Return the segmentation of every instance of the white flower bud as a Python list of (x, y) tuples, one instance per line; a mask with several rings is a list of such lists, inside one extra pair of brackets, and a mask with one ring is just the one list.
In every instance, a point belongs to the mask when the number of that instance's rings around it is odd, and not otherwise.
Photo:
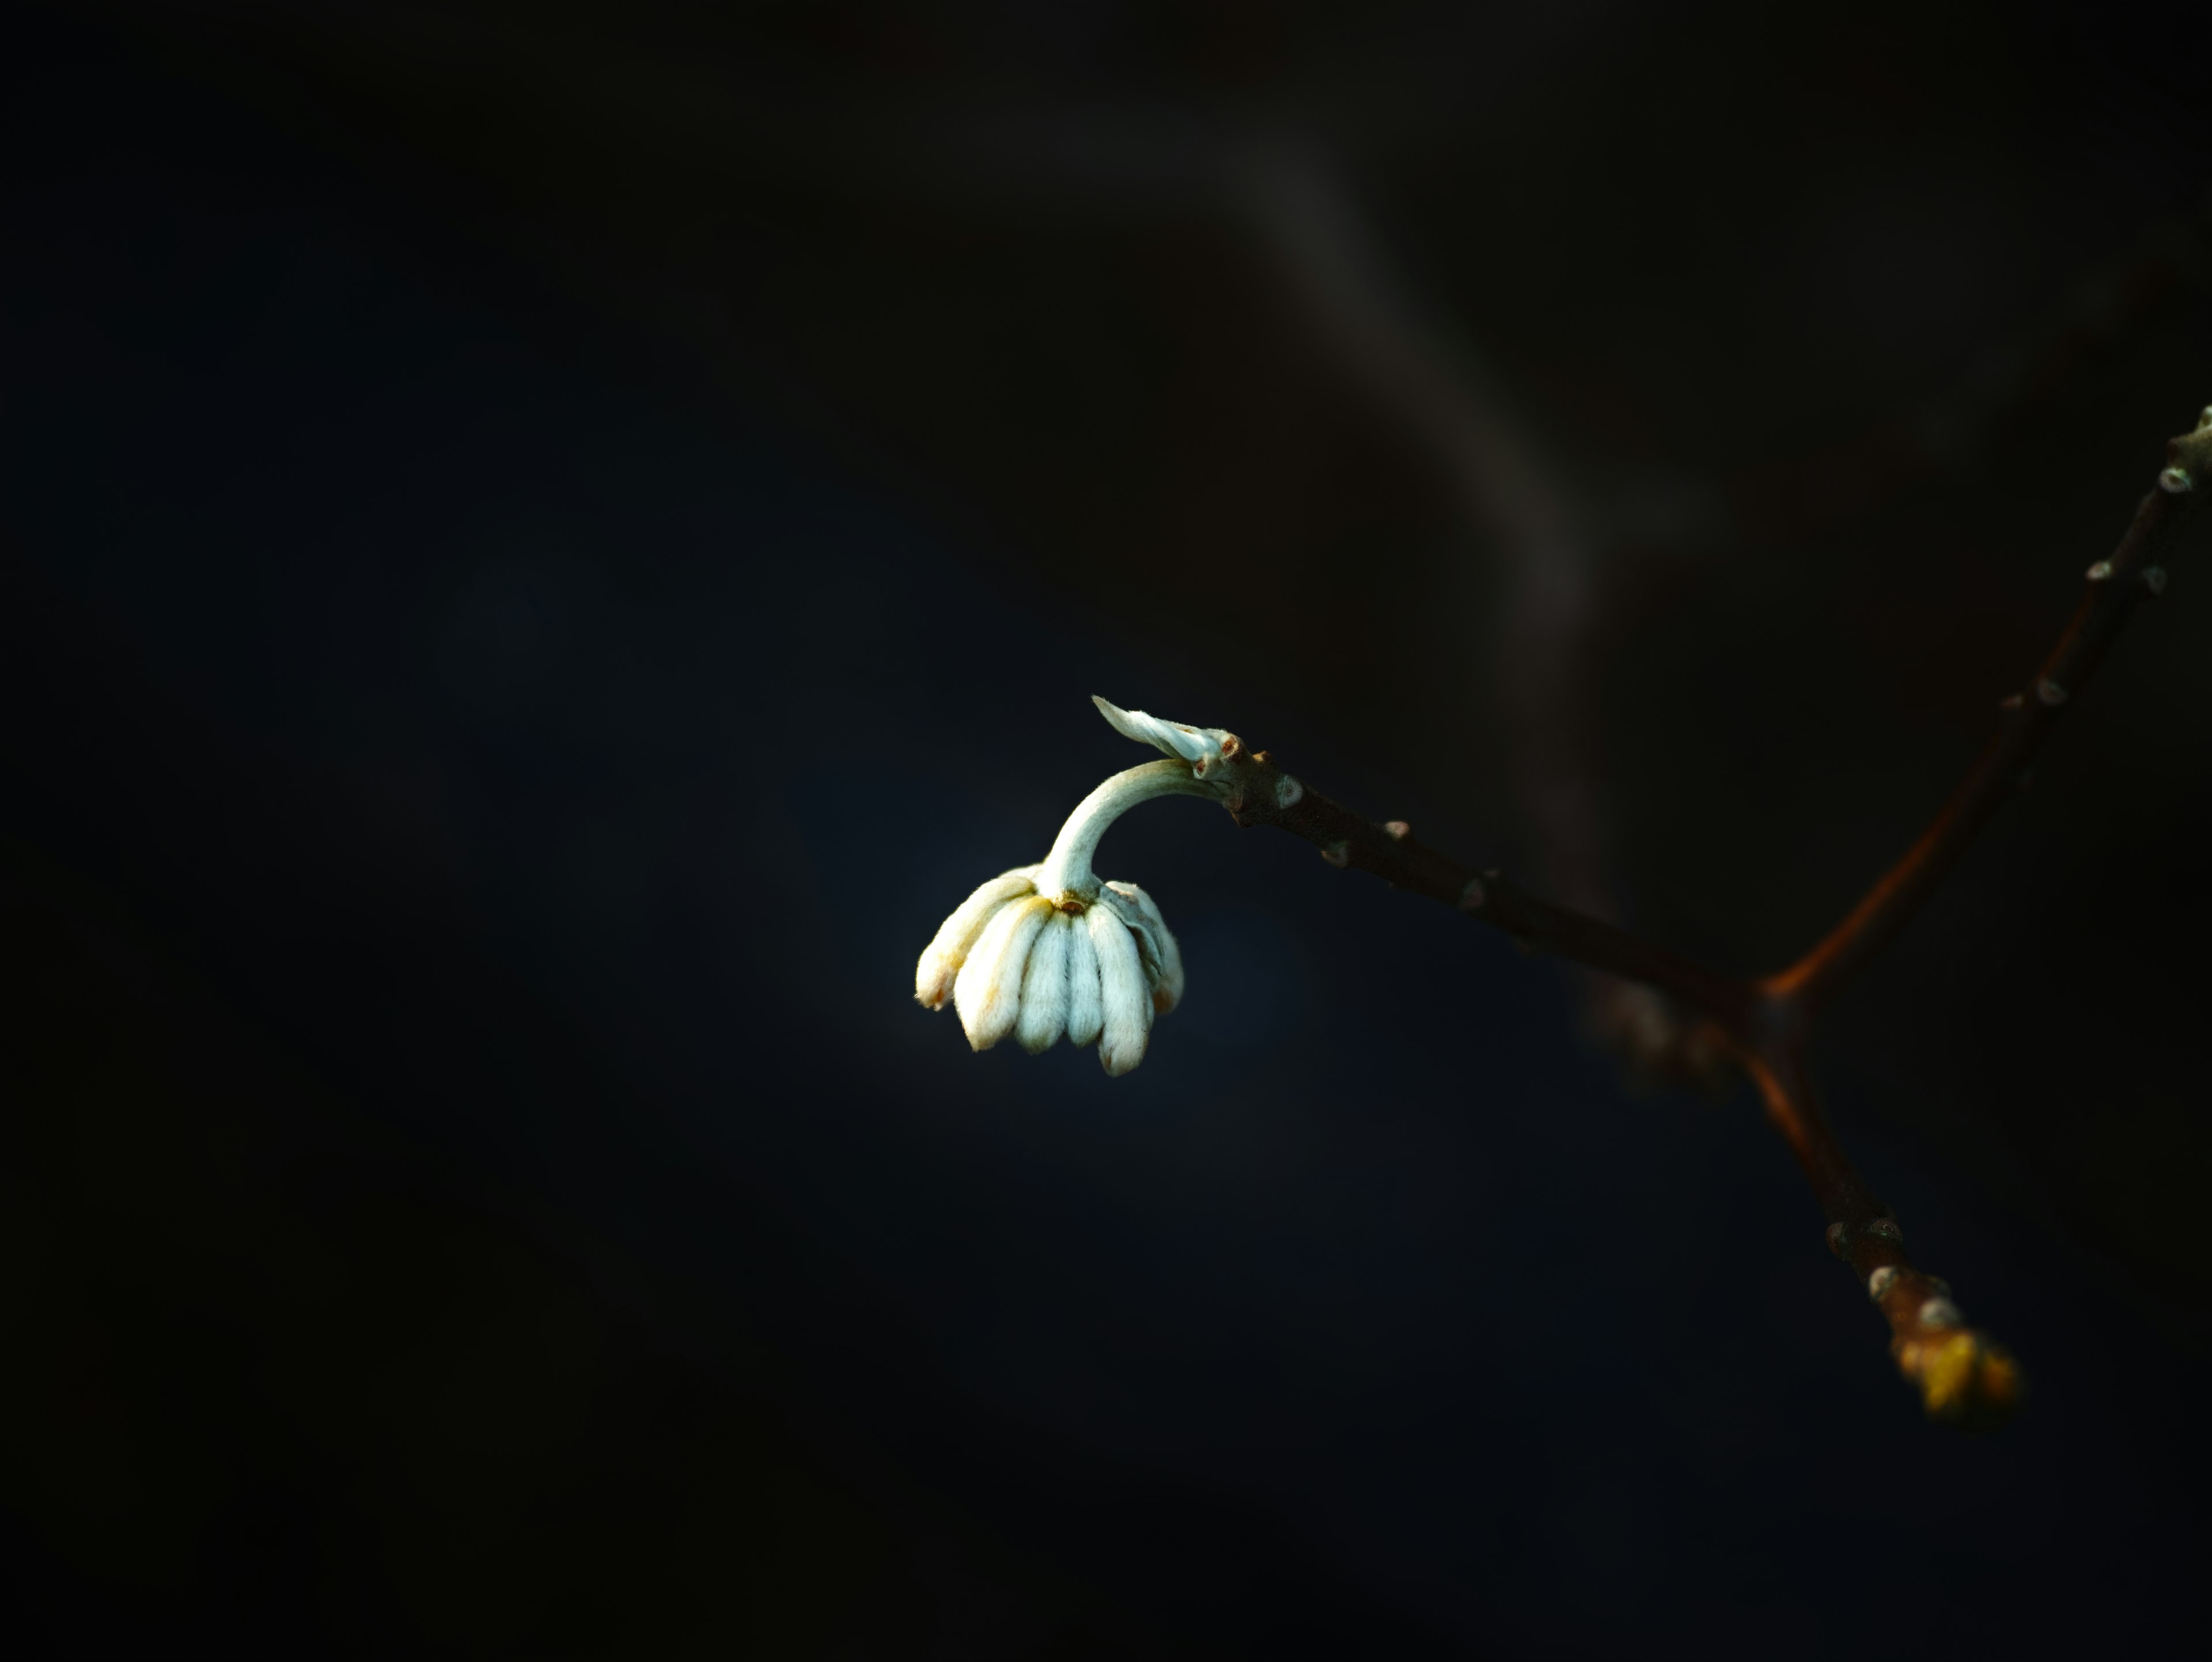
[(1104, 884), (1101, 901), (1112, 906), (1137, 941), (1158, 1014), (1170, 1012), (1182, 997), (1185, 979), (1179, 948), (1154, 901), (1134, 884), (1109, 880)]
[(1119, 732), (1160, 747), (1174, 759), (1129, 770), (1106, 781), (1077, 807), (1043, 863), (1012, 870), (979, 886), (944, 922), (916, 965), (915, 997), (926, 1008), (940, 1009), (950, 996), (973, 1048), (980, 1051), (1012, 1035), (1032, 1054), (1050, 1048), (1064, 1032), (1078, 1047), (1098, 1042), (1102, 1063), (1109, 1075), (1125, 1074), (1142, 1061), (1153, 1019), (1175, 1008), (1186, 983), (1179, 947), (1153, 899), (1133, 883), (1099, 881), (1090, 863), (1105, 827), (1139, 801), (1172, 794), (1218, 794), (1202, 777), (1221, 760), (1231, 735), (1121, 710), (1101, 699), (1095, 702)]
[(1070, 991), (1066, 1026), (1069, 1042), (1080, 1049), (1097, 1041), (1103, 1029), (1103, 1015), (1098, 959), (1085, 918), (1073, 916), (1068, 919), (1070, 941), (1067, 966)]
[(955, 981), (955, 1007), (973, 1048), (979, 1051), (988, 1049), (1013, 1031), (1019, 1014), (1022, 981), (1034, 941), (1047, 919), (1055, 915), (1050, 900), (1033, 893), (1006, 902), (994, 913)]
[(1185, 981), (1179, 948), (1151, 896), (1132, 883), (1104, 883), (1087, 906), (1079, 897), (1039, 895), (1028, 876), (1029, 867), (985, 884), (949, 919), (917, 965), (917, 999), (927, 1008), (942, 1008), (948, 989), (971, 1046), (979, 1052), (1011, 1036), (1033, 1054), (1049, 1049), (1064, 1034), (1079, 1047), (1099, 1041), (1101, 1062), (1110, 1075), (1127, 1073), (1143, 1058), (1154, 1019), (1175, 1008)]
[(955, 978), (991, 916), (1007, 900), (1033, 892), (1036, 868), (1032, 866), (1012, 870), (979, 886), (947, 919), (920, 958), (916, 973), (916, 998), (926, 1008), (940, 1009), (952, 991)]
[(1101, 905), (1091, 908), (1085, 919), (1100, 966), (1103, 1025), (1100, 1042), (1100, 1060), (1109, 1075), (1116, 1076), (1132, 1070), (1144, 1056), (1154, 1009), (1136, 941), (1113, 906)]
[(1069, 914), (1054, 910), (1031, 950), (1021, 985), (1021, 1009), (1015, 1033), (1023, 1048), (1033, 1055), (1044, 1051), (1058, 1040), (1066, 1028), (1070, 997), (1068, 960), (1070, 940), (1075, 919)]

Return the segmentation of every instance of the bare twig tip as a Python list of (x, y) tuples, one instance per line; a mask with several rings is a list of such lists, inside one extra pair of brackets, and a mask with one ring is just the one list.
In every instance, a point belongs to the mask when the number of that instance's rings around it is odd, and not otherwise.
[(2025, 1397), (2025, 1384), (2014, 1357), (1986, 1335), (1972, 1330), (1957, 1330), (1925, 1341), (1899, 1341), (1894, 1348), (1900, 1370), (1919, 1390), (1929, 1418), (1966, 1431), (1992, 1430), (2013, 1418)]

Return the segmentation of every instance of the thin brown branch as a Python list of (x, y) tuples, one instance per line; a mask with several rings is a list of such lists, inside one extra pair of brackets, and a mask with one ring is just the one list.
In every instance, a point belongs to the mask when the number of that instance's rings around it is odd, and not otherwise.
[(1814, 1087), (1799, 1040), (1788, 1038), (1741, 1056), (1759, 1091), (1768, 1118), (1792, 1149), (1829, 1223), (1825, 1238), (1830, 1249), (1860, 1280), (1892, 1327), (1892, 1355), (1904, 1376), (1917, 1388), (1929, 1416), (1964, 1429), (1988, 1429), (2002, 1423), (2019, 1409), (2025, 1385), (2011, 1354), (1984, 1331), (1966, 1326), (1945, 1282), (1918, 1270), (1905, 1254), (1901, 1230), (1893, 1214), (1873, 1196), (1834, 1137)]
[(2090, 569), (2087, 594), (2027, 692), (2007, 701), (2002, 731), (1922, 837), (1831, 934), (1790, 969), (1754, 983), (1740, 981), (1682, 958), (1585, 913), (1540, 900), (1493, 871), (1479, 873), (1414, 839), (1404, 822), (1368, 822), (1231, 739), (1211, 780), (1239, 825), (1274, 825), (1314, 844), (1332, 865), (1364, 869), (1585, 967), (1655, 989), (1701, 1020), (1700, 1038), (1733, 1056), (1757, 1087), (1768, 1119), (1790, 1147), (1828, 1222), (1827, 1245), (1859, 1277), (1892, 1328), (1892, 1354), (1935, 1419), (1971, 1428), (1997, 1425), (2016, 1410), (2025, 1389), (2014, 1358), (1986, 1334), (1966, 1326), (1946, 1285), (1910, 1262), (1897, 1221), (1856, 1172), (1826, 1120), (1805, 1062), (1808, 1028), (1822, 1006), (1909, 919), (1963, 853), (1976, 831), (2015, 790), (2043, 738), (2100, 661), (2136, 604), (2164, 588), (2163, 551), (2212, 480), (2212, 407), (2194, 432), (2168, 442), (2167, 464), (2112, 556)]
[(1662, 989), (1735, 1032), (1742, 1029), (1753, 1013), (1753, 989), (1586, 914), (1541, 900), (1493, 871), (1480, 873), (1417, 841), (1403, 822), (1370, 822), (1279, 770), (1266, 752), (1247, 752), (1238, 749), (1212, 776), (1227, 789), (1226, 805), (1239, 825), (1278, 825), (1314, 844), (1332, 865), (1370, 871), (1393, 885), (1443, 902), (1507, 933), (1528, 949), (1549, 951), (1571, 962)]
[(1478, 873), (1413, 838), (1404, 822), (1371, 823), (1281, 771), (1267, 752), (1251, 752), (1232, 740), (1210, 777), (1226, 792), (1224, 804), (1239, 825), (1273, 825), (1313, 843), (1332, 866), (1367, 870), (1395, 886), (1437, 899), (1505, 932), (1528, 948), (1547, 950), (1584, 967), (1655, 988), (1702, 1018), (1705, 1042), (1733, 1056), (1759, 1087), (1768, 1118), (1791, 1148), (1828, 1222), (1828, 1245), (1857, 1275), (1892, 1327), (1892, 1353), (1932, 1417), (1966, 1429), (2000, 1424), (2017, 1408), (2024, 1387), (2011, 1355), (1984, 1333), (1965, 1327), (1943, 1282), (1918, 1270), (1905, 1256), (1897, 1221), (1861, 1179), (1829, 1126), (1804, 1065), (1804, 1037), (1793, 1004), (1682, 958), (1594, 917), (1540, 900), (1494, 872)]
[(2087, 680), (2138, 604), (2161, 593), (2166, 583), (2163, 549), (2212, 483), (2212, 409), (2208, 409), (2196, 432), (2168, 441), (2168, 466), (2139, 506), (2131, 525), (2112, 556), (2090, 568), (2084, 595), (2065, 631), (2026, 689), (2004, 701), (2000, 732), (1919, 839), (1822, 941), (1796, 963), (1761, 983), (1765, 997), (1790, 1003), (1808, 1016), (1825, 1005), (1918, 910), (1988, 820), (2027, 782), (2028, 768), (2046, 734)]

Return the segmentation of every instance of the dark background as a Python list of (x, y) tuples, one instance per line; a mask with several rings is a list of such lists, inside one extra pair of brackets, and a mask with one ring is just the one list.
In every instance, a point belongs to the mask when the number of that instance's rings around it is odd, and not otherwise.
[[(1948, 890), (1836, 1015), (1820, 1056), (1842, 1130), (1929, 1268), (2030, 1371), (2028, 1414), (1981, 1440), (1929, 1428), (1751, 1100), (1626, 1086), (1558, 970), (1276, 837), (1172, 802), (1116, 827), (1101, 869), (1146, 885), (1183, 941), (1192, 989), (1135, 1075), (1109, 1082), (1088, 1053), (980, 1056), (909, 997), (913, 956), (974, 882), (1038, 855), (1077, 797), (1139, 754), (1096, 721), (1087, 695), (1238, 731), (1329, 793), (1477, 860), (1577, 884), (1665, 941), (1747, 971), (1799, 950), (1925, 820), (2212, 389), (2212, 40), (2202, 8), (1753, 3), (806, 5), (207, 3), (17, 8), (7, 31), (0, 273), (0, 1232), (9, 1623), (40, 1657), (220, 1642), (230, 1654), (883, 1657), (1848, 1655), (2186, 1653), (2201, 1634), (2212, 1294), (2203, 850), (2212, 827), (2212, 606), (2187, 560)], [(1356, 207), (1370, 274), (1591, 524), (1587, 626), (1554, 653), (1512, 598), (1510, 543), (1329, 316), (1250, 192), (1285, 155)], [(1595, 853), (1562, 867), (1561, 813)]]

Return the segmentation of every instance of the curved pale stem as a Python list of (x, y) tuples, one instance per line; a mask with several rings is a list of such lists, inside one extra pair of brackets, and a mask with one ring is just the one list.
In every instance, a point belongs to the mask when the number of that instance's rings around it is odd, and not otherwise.
[(1170, 794), (1214, 796), (1213, 787), (1194, 777), (1188, 762), (1164, 759), (1127, 770), (1104, 781), (1080, 802), (1062, 827), (1035, 881), (1037, 892), (1050, 898), (1070, 892), (1086, 901), (1095, 899), (1100, 886), (1091, 862), (1106, 828), (1128, 809), (1146, 801)]

